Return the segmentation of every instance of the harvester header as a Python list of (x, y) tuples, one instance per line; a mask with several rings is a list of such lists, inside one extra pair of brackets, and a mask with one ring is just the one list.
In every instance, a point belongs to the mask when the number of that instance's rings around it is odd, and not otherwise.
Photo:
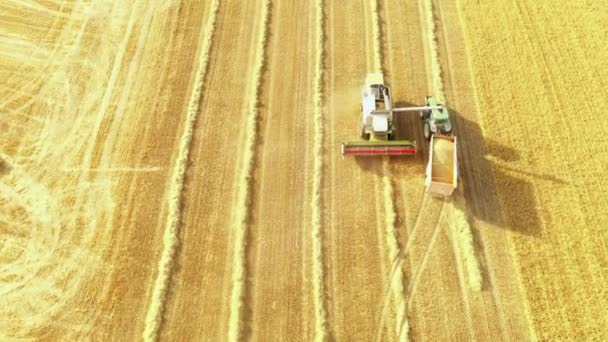
[(345, 156), (353, 155), (358, 156), (391, 155), (414, 155), (417, 153), (415, 142), (405, 141), (407, 140), (387, 141), (378, 140), (380, 141), (366, 141), (348, 142), (342, 144), (342, 155)]

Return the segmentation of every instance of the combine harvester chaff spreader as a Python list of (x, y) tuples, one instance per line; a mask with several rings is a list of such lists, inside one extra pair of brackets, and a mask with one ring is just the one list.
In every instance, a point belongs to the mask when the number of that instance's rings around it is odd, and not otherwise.
[(354, 141), (343, 143), (341, 147), (343, 156), (350, 156), (415, 155), (417, 150), (415, 141), (405, 140), (396, 140), (396, 131), (394, 121), (394, 113), (403, 112), (419, 112), (424, 125), (424, 137), (430, 141), (429, 156), (426, 172), (425, 189), (432, 195), (445, 197), (451, 195), (457, 185), (457, 172), (458, 168), (457, 157), (456, 138), (452, 133), (452, 127), (447, 108), (438, 102), (431, 96), (426, 97), (424, 106), (394, 108), (390, 88), (385, 84), (383, 73), (369, 73), (366, 78), (362, 93), (361, 112), (362, 118), (360, 135), (363, 140)]

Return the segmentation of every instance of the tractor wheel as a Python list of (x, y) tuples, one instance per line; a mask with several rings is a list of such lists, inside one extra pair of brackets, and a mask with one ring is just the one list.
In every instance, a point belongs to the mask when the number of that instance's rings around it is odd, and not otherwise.
[(431, 131), (430, 126), (428, 122), (425, 122), (423, 130), (424, 132), (424, 137), (428, 140), (430, 140), (431, 136)]

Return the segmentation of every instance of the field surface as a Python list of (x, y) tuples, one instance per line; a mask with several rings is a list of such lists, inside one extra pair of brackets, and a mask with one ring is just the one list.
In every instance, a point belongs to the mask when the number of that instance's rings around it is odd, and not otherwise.
[[(0, 6), (0, 340), (77, 340), (438, 341), (608, 340), (608, 230), (608, 126), (601, 124), (608, 96), (607, 5), (600, 2), (429, 0), (290, 1), (282, 0), (205, 0), (108, 1), (6, 0)], [(438, 199), (424, 193), (424, 173), (429, 153), (417, 112), (397, 114), (398, 137), (418, 141), (417, 157), (341, 158), (340, 144), (358, 137), (360, 90), (367, 72), (383, 72), (397, 105), (420, 105), (432, 93), (449, 107), (458, 140), (460, 186), (451, 199)]]

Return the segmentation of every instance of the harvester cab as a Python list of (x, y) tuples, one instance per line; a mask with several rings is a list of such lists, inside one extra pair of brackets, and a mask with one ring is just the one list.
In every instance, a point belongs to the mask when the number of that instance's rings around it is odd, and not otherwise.
[(362, 118), (361, 137), (366, 140), (373, 138), (376, 140), (388, 140), (393, 131), (393, 118), (391, 108), (392, 106), (390, 92), (390, 88), (384, 85), (383, 75), (378, 73), (369, 74), (362, 92), (362, 99), (361, 112)]
[(426, 107), (434, 109), (426, 109), (419, 112), (424, 123), (423, 131), (424, 135), (427, 140), (431, 140), (431, 135), (436, 134), (446, 135), (447, 136), (452, 134), (452, 126), (447, 108), (441, 104), (432, 96), (426, 96)]

